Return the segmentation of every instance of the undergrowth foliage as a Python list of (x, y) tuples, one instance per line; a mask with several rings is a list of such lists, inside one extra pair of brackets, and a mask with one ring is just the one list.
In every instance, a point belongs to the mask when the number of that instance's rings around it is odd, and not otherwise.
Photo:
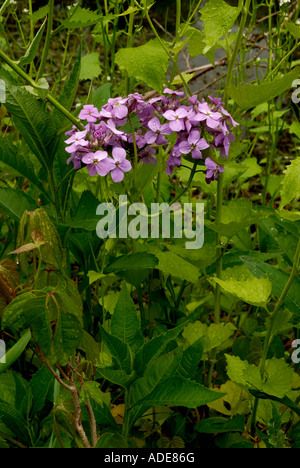
[[(202, 448), (299, 448), (300, 407), (299, 344), (300, 288), (299, 272), (300, 240), (299, 196), (300, 192), (299, 137), (299, 2), (238, 0), (233, 7), (223, 0), (162, 2), (144, 0), (62, 3), (51, 0), (39, 9), (33, 0), (18, 2), (3, 0), (0, 4), (0, 369), (0, 446), (4, 448), (174, 448), (191, 451)], [(182, 235), (175, 230), (175, 213), (170, 214), (171, 229), (159, 231), (159, 236), (98, 237), (99, 206), (113, 207), (120, 223), (123, 197), (129, 202), (128, 222), (142, 207), (161, 206), (161, 224), (165, 210), (179, 202), (191, 208), (190, 231), (195, 228), (200, 205), (204, 207), (204, 245), (200, 248), (186, 249)], [(141, 218), (133, 218), (136, 233)]]

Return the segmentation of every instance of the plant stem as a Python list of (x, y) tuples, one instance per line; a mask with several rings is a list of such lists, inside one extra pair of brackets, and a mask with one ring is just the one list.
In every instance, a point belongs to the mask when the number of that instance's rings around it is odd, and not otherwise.
[[(0, 49), (0, 58), (6, 63), (22, 78), (35, 89), (39, 89), (39, 87), (33, 79), (26, 73)], [(76, 118), (64, 107), (49, 93), (46, 95), (46, 100), (56, 107), (60, 112), (64, 114), (67, 119), (72, 123), (80, 130), (85, 130), (85, 127), (81, 124), (80, 120)]]
[(49, 9), (47, 27), (45, 42), (40, 66), (37, 76), (37, 81), (42, 77), (44, 72), (47, 60), (49, 50), (50, 46), (51, 36), (53, 25), (53, 16), (54, 4), (54, 0), (49, 0)]
[[(271, 343), (273, 326), (278, 313), (282, 306), (285, 298), (295, 278), (299, 272), (300, 248), (300, 240), (299, 238), (294, 258), (293, 265), (289, 278), (281, 294), (274, 310), (269, 318), (269, 322), (266, 335), (265, 337), (262, 355), (260, 366), (260, 370), (262, 381), (264, 378), (265, 366), (269, 349)], [(251, 422), (251, 433), (253, 437), (255, 433), (256, 414), (258, 403), (258, 398), (255, 398), (254, 403)]]

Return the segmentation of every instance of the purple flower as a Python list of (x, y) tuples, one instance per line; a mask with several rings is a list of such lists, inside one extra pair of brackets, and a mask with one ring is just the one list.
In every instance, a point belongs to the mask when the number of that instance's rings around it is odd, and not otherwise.
[(178, 157), (175, 155), (170, 153), (170, 155), (167, 161), (167, 168), (166, 173), (167, 175), (171, 175), (172, 174), (175, 167), (180, 167), (181, 165), (181, 160), (180, 156)]
[(154, 116), (148, 123), (148, 128), (150, 129), (145, 135), (145, 139), (147, 143), (147, 144), (151, 144), (155, 143), (158, 145), (165, 144), (167, 140), (166, 139), (164, 135), (170, 135), (172, 134), (172, 130), (170, 129), (169, 124), (161, 124), (158, 118)]
[(93, 153), (92, 152), (88, 153), (82, 158), (82, 162), (86, 164), (87, 166), (88, 171), (91, 176), (96, 176), (94, 175), (98, 174), (101, 176), (106, 176), (109, 171), (106, 170), (105, 161), (108, 157), (108, 153), (105, 151), (100, 150)]
[(147, 146), (141, 151), (139, 155), (141, 159), (141, 162), (147, 165), (152, 164), (157, 165), (157, 162), (155, 158), (154, 159), (155, 152), (154, 148), (150, 147), (152, 146)]
[(180, 107), (176, 110), (167, 110), (163, 115), (166, 119), (170, 121), (169, 126), (172, 130), (173, 131), (177, 132), (183, 130), (185, 130), (185, 126), (184, 119), (188, 114), (187, 110), (182, 107)]
[(128, 109), (126, 105), (128, 99), (127, 98), (123, 99), (120, 97), (116, 97), (118, 98), (109, 98), (108, 100), (109, 108), (111, 105), (111, 107), (110, 111), (113, 117), (119, 119), (123, 119), (127, 116), (128, 112)]
[(99, 112), (97, 108), (95, 106), (91, 105), (84, 105), (78, 117), (82, 120), (85, 120), (90, 123), (95, 123), (99, 117)]
[(124, 172), (130, 171), (132, 167), (130, 161), (126, 160), (126, 152), (124, 148), (118, 147), (113, 147), (112, 154), (113, 158), (107, 158), (104, 162), (105, 170), (111, 173), (112, 180), (117, 183), (117, 182), (121, 182), (124, 178)]
[(215, 137), (214, 142), (216, 148), (220, 149), (220, 153), (222, 157), (228, 157), (231, 142), (235, 141), (235, 136), (229, 131), (228, 127), (225, 122), (221, 122), (220, 124), (221, 132)]
[(85, 139), (85, 138), (87, 134), (87, 130), (83, 130), (85, 131), (78, 131), (73, 134), (70, 138), (65, 141), (66, 144), (71, 144), (71, 146), (67, 147), (66, 150), (69, 153), (75, 152), (80, 147), (85, 147), (89, 145), (89, 141)]
[(201, 150), (203, 150), (209, 147), (209, 145), (205, 139), (204, 138), (200, 138), (200, 132), (197, 130), (192, 130), (188, 137), (187, 141), (183, 141), (179, 143), (178, 148), (179, 149), (181, 153), (186, 154), (192, 153), (192, 157), (195, 159), (201, 159), (202, 155)]
[(217, 180), (220, 172), (224, 172), (225, 168), (221, 166), (220, 166), (208, 157), (205, 161), (205, 166), (207, 167), (206, 176), (206, 181), (209, 185), (211, 181), (212, 180)]
[(222, 118), (222, 116), (220, 112), (213, 112), (210, 108), (206, 102), (202, 102), (202, 103), (198, 105), (198, 112), (194, 118), (195, 120), (200, 121), (206, 121), (206, 125), (211, 128), (214, 129), (218, 127), (219, 123)]

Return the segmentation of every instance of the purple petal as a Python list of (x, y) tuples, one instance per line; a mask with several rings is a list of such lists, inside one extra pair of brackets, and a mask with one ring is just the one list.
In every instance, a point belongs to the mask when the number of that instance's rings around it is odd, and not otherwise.
[(124, 148), (118, 147), (114, 147), (112, 151), (113, 158), (118, 162), (120, 163), (124, 160), (126, 156), (126, 152)]
[(111, 174), (112, 180), (116, 183), (121, 182), (124, 178), (124, 174), (122, 170), (120, 168), (116, 167), (111, 172)]

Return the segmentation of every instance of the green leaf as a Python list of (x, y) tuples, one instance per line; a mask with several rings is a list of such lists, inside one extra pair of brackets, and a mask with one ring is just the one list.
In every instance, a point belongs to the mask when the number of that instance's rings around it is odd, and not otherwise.
[(60, 21), (65, 28), (71, 29), (84, 28), (93, 25), (98, 22), (100, 18), (97, 12), (92, 11), (89, 9), (76, 6), (69, 9), (68, 18)]
[(228, 204), (223, 206), (221, 218), (221, 223), (206, 221), (206, 226), (210, 229), (230, 239), (231, 238), (240, 231), (252, 225), (269, 216), (269, 213), (264, 210), (257, 209), (257, 211), (253, 209), (250, 201), (246, 199), (236, 199), (230, 201)]
[(0, 138), (0, 160), (8, 166), (19, 173), (22, 176), (26, 178), (42, 191), (44, 192), (45, 190), (40, 180), (36, 175), (33, 164), (28, 154), (26, 158), (8, 138)]
[(49, 5), (47, 5), (45, 6), (40, 8), (36, 11), (34, 12), (30, 15), (28, 17), (34, 24), (41, 19), (45, 17), (48, 13), (49, 9)]
[(53, 151), (55, 147), (55, 132), (54, 123), (50, 115), (47, 110), (46, 104), (29, 92), (23, 87), (13, 85), (10, 81), (7, 81), (7, 74), (4, 74), (0, 68), (0, 77), (6, 82), (6, 106), (8, 111), (12, 114), (15, 126), (20, 132), (28, 146), (35, 155), (44, 168), (48, 168), (54, 156)]
[[(241, 256), (241, 259), (254, 276), (256, 276), (258, 279), (263, 278), (268, 278), (272, 285), (272, 294), (279, 298), (289, 278), (289, 274), (284, 271), (277, 268), (267, 263), (261, 261), (257, 259), (245, 256)], [(296, 278), (295, 278), (288, 291), (284, 300), (284, 304), (292, 313), (300, 314), (300, 281)]]
[(30, 381), (30, 389), (31, 387), (33, 401), (32, 402), (32, 410), (34, 414), (40, 411), (44, 408), (47, 395), (48, 395), (49, 389), (52, 383), (54, 378), (52, 374), (49, 369), (45, 366), (43, 366), (33, 375)]
[(163, 252), (155, 252), (155, 256), (158, 258), (159, 262), (156, 268), (161, 271), (166, 275), (170, 275), (174, 277), (179, 279), (188, 281), (192, 283), (197, 283), (199, 278), (200, 272), (198, 268), (192, 264), (170, 251), (165, 251)]
[(201, 15), (201, 19), (204, 23), (203, 32), (205, 46), (203, 52), (204, 54), (210, 50), (229, 30), (232, 27), (239, 15), (243, 6), (243, 2), (240, 0), (237, 7), (233, 7), (224, 1), (222, 0), (209, 0), (200, 11)]
[(206, 353), (210, 351), (215, 348), (222, 346), (233, 334), (235, 332), (235, 328), (230, 322), (226, 324), (215, 324), (213, 323), (208, 326), (207, 324), (203, 323), (198, 320), (194, 323), (190, 323), (183, 329), (182, 335), (185, 339), (189, 347), (194, 344), (198, 342), (199, 339), (203, 339), (203, 346), (204, 344), (203, 352)]
[(93, 93), (92, 100), (93, 105), (99, 110), (106, 104), (111, 95), (111, 90), (112, 84), (110, 83), (105, 83), (101, 86)]
[(101, 335), (104, 343), (111, 354), (116, 365), (119, 370), (124, 370), (129, 376), (131, 373), (131, 354), (129, 346), (127, 343), (125, 343), (118, 338), (108, 333), (103, 327), (104, 326), (99, 325)]
[(286, 29), (293, 35), (295, 39), (299, 40), (300, 38), (300, 27), (293, 23), (293, 22), (284, 20), (286, 21), (284, 22)]
[(215, 434), (233, 432), (233, 431), (244, 432), (245, 417), (241, 415), (237, 415), (231, 419), (229, 419), (222, 417), (211, 417), (207, 419), (204, 419), (196, 424), (194, 428), (197, 432), (204, 433), (208, 433)]
[(89, 381), (84, 383), (84, 389), (87, 393), (89, 397), (93, 399), (96, 403), (102, 407), (103, 407), (104, 404), (108, 406), (109, 408), (111, 398), (110, 393), (102, 391), (99, 386), (99, 383), (94, 381)]
[(82, 334), (82, 328), (78, 318), (71, 313), (67, 313), (66, 311), (60, 310), (59, 313), (58, 322), (56, 322), (54, 339), (52, 345), (52, 354), (56, 357), (55, 361), (57, 361), (60, 365), (65, 366), (67, 363), (71, 356), (75, 354), (77, 349), (81, 346)]
[(92, 52), (83, 56), (81, 62), (80, 81), (89, 80), (93, 80), (93, 79), (98, 77), (101, 73), (101, 68), (99, 58), (99, 53), (97, 52)]
[(149, 368), (154, 359), (160, 355), (164, 350), (168, 343), (175, 339), (182, 331), (185, 325), (186, 324), (182, 324), (169, 330), (154, 337), (149, 341), (144, 344), (135, 354), (134, 359), (134, 368), (138, 375), (143, 375), (147, 368)]
[(228, 87), (228, 91), (229, 95), (243, 110), (251, 108), (276, 97), (291, 89), (293, 81), (299, 77), (299, 73), (300, 67), (295, 67), (294, 69), (269, 83), (258, 84), (249, 84), (236, 86), (232, 84)]
[(115, 433), (107, 432), (103, 434), (102, 434), (97, 443), (96, 448), (111, 449), (128, 449), (129, 447), (127, 442), (125, 438), (119, 433)]
[(104, 273), (113, 273), (121, 271), (135, 270), (156, 268), (158, 262), (156, 256), (149, 253), (143, 252), (139, 252), (133, 254), (125, 255), (118, 258), (109, 265), (104, 269)]
[(225, 295), (233, 296), (249, 304), (256, 305), (256, 306), (265, 307), (269, 299), (272, 292), (272, 284), (268, 278), (261, 278), (259, 279), (253, 275), (245, 265), (237, 266), (225, 269), (222, 273), (222, 279), (217, 278), (213, 278), (213, 281), (221, 286), (222, 290)]
[(129, 292), (125, 282), (124, 281), (119, 297), (111, 322), (111, 333), (123, 341), (129, 344), (129, 346), (141, 346), (144, 341), (141, 331), (140, 327), (140, 323), (137, 315), (137, 311)]
[(31, 334), (30, 330), (27, 330), (17, 342), (13, 347), (8, 350), (5, 355), (5, 362), (1, 363), (0, 364), (0, 375), (10, 367), (20, 356), (23, 353), (31, 338)]
[(35, 201), (24, 192), (17, 187), (16, 188), (4, 187), (0, 187), (0, 209), (4, 212), (15, 221), (20, 221), (25, 211), (33, 211), (37, 209), (37, 205)]
[(152, 406), (162, 405), (179, 406), (190, 408), (195, 408), (206, 404), (223, 396), (223, 394), (210, 390), (202, 385), (179, 376), (174, 377), (170, 377), (162, 380), (155, 388), (152, 392), (140, 400), (136, 401), (134, 406), (142, 404), (149, 407)]
[(266, 361), (265, 372), (266, 378), (262, 379), (259, 367), (244, 360), (242, 360), (237, 356), (231, 356), (226, 353), (227, 367), (227, 373), (230, 379), (246, 388), (260, 391), (279, 398), (282, 398), (291, 390), (292, 386), (293, 371), (284, 360), (273, 358)]
[(153, 39), (143, 45), (132, 48), (123, 48), (118, 50), (115, 56), (115, 61), (121, 70), (126, 70), (130, 78), (134, 78), (136, 80), (141, 80), (151, 87), (159, 92), (163, 92), (163, 85), (166, 80), (166, 75), (169, 65), (169, 57), (157, 39)]
[(23, 65), (29, 64), (33, 61), (38, 51), (40, 42), (46, 25), (46, 20), (45, 20), (28, 48), (25, 53), (23, 57), (22, 56), (18, 62), (18, 64), (21, 68)]
[(282, 209), (292, 201), (296, 199), (297, 201), (300, 197), (300, 156), (292, 161), (290, 165), (285, 169), (284, 173), (284, 177), (281, 184), (280, 194), (281, 198), (280, 205), (279, 209)]
[(180, 364), (178, 368), (179, 374), (183, 377), (192, 379), (196, 372), (198, 368), (198, 366), (201, 361), (204, 349), (205, 338), (204, 336), (198, 339), (184, 350)]

